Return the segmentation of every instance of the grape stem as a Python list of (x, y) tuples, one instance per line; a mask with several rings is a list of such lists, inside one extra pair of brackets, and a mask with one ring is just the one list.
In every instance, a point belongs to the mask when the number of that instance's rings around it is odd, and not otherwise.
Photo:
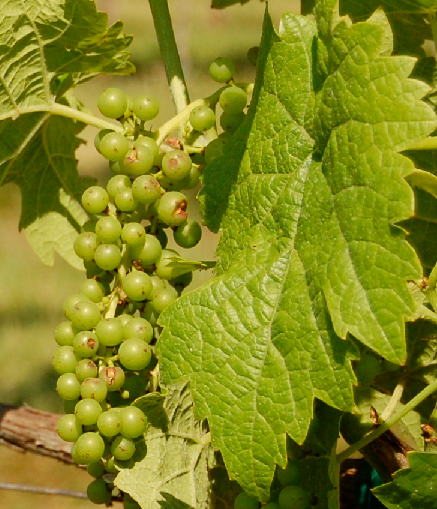
[(393, 415), (375, 429), (370, 432), (342, 452), (337, 455), (336, 459), (339, 464), (344, 460), (361, 449), (393, 426), (418, 405), (434, 392), (437, 390), (437, 380), (435, 380), (412, 399), (399, 411)]
[(159, 46), (171, 92), (177, 113), (180, 113), (188, 105), (190, 101), (174, 33), (170, 14), (167, 0), (149, 0), (150, 7), (154, 23)]

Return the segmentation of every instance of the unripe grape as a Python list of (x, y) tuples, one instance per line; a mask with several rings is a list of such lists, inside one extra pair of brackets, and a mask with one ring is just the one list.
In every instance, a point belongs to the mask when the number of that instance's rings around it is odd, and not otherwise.
[(128, 100), (126, 94), (121, 90), (117, 88), (113, 87), (105, 90), (100, 94), (97, 101), (97, 105), (99, 110), (105, 117), (115, 119), (122, 117), (128, 105)]
[(100, 144), (103, 137), (107, 134), (113, 132), (113, 131), (109, 129), (105, 129), (98, 132), (94, 139), (94, 144), (97, 151), (100, 152)]
[(123, 212), (130, 212), (134, 211), (138, 204), (138, 203), (134, 197), (132, 188), (126, 188), (118, 191), (114, 199), (115, 204), (118, 209)]
[(106, 473), (105, 467), (101, 461), (93, 463), (90, 463), (87, 467), (87, 472), (93, 477), (98, 478), (102, 478)]
[(149, 298), (151, 294), (153, 287), (149, 276), (143, 272), (137, 271), (131, 271), (123, 280), (123, 289), (129, 299), (136, 301), (143, 301)]
[(114, 244), (100, 244), (96, 250), (95, 254), (94, 259), (98, 267), (102, 269), (107, 271), (111, 271), (118, 267), (121, 261), (121, 252), (119, 248)]
[(171, 279), (175, 277), (175, 268), (172, 263), (178, 258), (178, 253), (173, 250), (163, 249), (160, 257), (156, 264), (155, 274), (159, 277), (163, 279), (167, 280)]
[(134, 406), (123, 407), (120, 411), (121, 421), (121, 435), (127, 438), (133, 439), (143, 435), (147, 427), (147, 419), (144, 413), (138, 408)]
[(101, 504), (110, 505), (112, 498), (111, 493), (108, 489), (107, 483), (102, 479), (95, 479), (88, 485), (87, 490), (87, 494), (88, 498), (92, 503), (97, 504)]
[(117, 318), (108, 318), (100, 320), (96, 327), (95, 332), (100, 344), (108, 347), (112, 347), (117, 345), (122, 342), (124, 337), (123, 332), (123, 326)]
[(159, 220), (169, 226), (178, 226), (186, 221), (188, 217), (188, 213), (186, 212), (187, 204), (187, 197), (182, 193), (174, 191), (169, 191), (163, 195), (159, 201), (157, 209)]
[(309, 509), (311, 506), (311, 494), (307, 491), (299, 486), (295, 485), (291, 485), (286, 487), (282, 489), (279, 495), (278, 503), (281, 509)]
[(250, 48), (249, 49), (247, 52), (247, 59), (250, 64), (256, 67), (259, 54), (260, 47), (259, 46), (255, 46)]
[(117, 409), (111, 409), (104, 412), (98, 417), (97, 426), (101, 434), (107, 437), (111, 437), (115, 436), (121, 432), (122, 428), (121, 410)]
[(87, 297), (91, 301), (95, 303), (101, 302), (105, 295), (105, 291), (103, 285), (99, 282), (94, 279), (87, 279), (80, 285), (80, 293)]
[(159, 183), (153, 176), (149, 175), (141, 175), (135, 179), (132, 185), (133, 198), (140, 203), (150, 204), (160, 198), (162, 190)]
[(104, 454), (105, 446), (103, 439), (98, 433), (92, 432), (86, 432), (81, 435), (76, 442), (74, 448), (74, 459), (80, 464), (87, 464), (96, 462), (100, 460)]
[(76, 375), (79, 381), (82, 382), (88, 378), (93, 378), (97, 376), (98, 370), (97, 366), (94, 361), (88, 358), (83, 358), (77, 363), (76, 368)]
[(57, 424), (57, 432), (61, 439), (67, 442), (75, 442), (83, 432), (82, 426), (73, 414), (62, 415)]
[(152, 307), (157, 313), (161, 313), (165, 309), (173, 302), (177, 299), (178, 295), (175, 289), (170, 287), (171, 288), (166, 288), (157, 292), (157, 293), (153, 295), (152, 301)]
[(235, 65), (232, 59), (225, 57), (218, 57), (210, 64), (209, 73), (213, 80), (219, 83), (226, 83), (231, 80), (234, 75), (235, 71)]
[(198, 244), (201, 238), (202, 234), (202, 229), (199, 223), (193, 220), (188, 219), (185, 223), (177, 227), (174, 231), (174, 239), (178, 245), (184, 248), (191, 248)]
[(77, 334), (73, 342), (74, 352), (79, 356), (83, 358), (88, 358), (93, 357), (97, 353), (99, 346), (99, 342), (96, 336), (93, 332), (89, 331), (82, 331)]
[(245, 492), (241, 492), (236, 498), (234, 502), (234, 509), (258, 509), (260, 505), (258, 500), (250, 496)]
[(137, 176), (142, 175), (148, 173), (152, 169), (154, 160), (154, 153), (148, 149), (145, 145), (139, 144), (135, 148), (131, 149), (121, 163), (120, 163), (123, 170), (129, 175), (133, 176)]
[(159, 104), (155, 98), (151, 96), (147, 95), (141, 95), (135, 99), (133, 106), (134, 113), (140, 120), (147, 121), (154, 119), (158, 115), (159, 111)]
[(101, 370), (99, 374), (99, 378), (104, 382), (109, 392), (113, 392), (119, 390), (123, 385), (125, 381), (125, 375), (123, 370), (119, 367), (108, 367)]
[(108, 392), (106, 384), (99, 378), (88, 378), (82, 382), (81, 389), (81, 397), (85, 399), (93, 399), (99, 402), (104, 401)]
[(123, 159), (126, 155), (129, 149), (129, 143), (127, 139), (121, 134), (116, 132), (112, 132), (107, 134), (101, 139), (100, 146), (100, 152), (107, 160), (112, 161), (119, 161)]
[(131, 458), (135, 452), (135, 443), (131, 439), (121, 436), (117, 436), (114, 440), (111, 445), (111, 452), (116, 460), (127, 460)]
[(154, 236), (146, 233), (144, 244), (136, 246), (130, 245), (129, 253), (132, 259), (138, 261), (142, 267), (146, 268), (156, 263), (160, 257), (162, 252), (162, 248), (160, 243), (158, 239)]
[(145, 241), (145, 230), (143, 226), (139, 223), (135, 222), (131, 222), (124, 225), (121, 236), (122, 240), (127, 244), (132, 246), (143, 245)]
[(220, 124), (224, 131), (232, 133), (237, 130), (246, 117), (245, 113), (242, 112), (234, 114), (223, 112), (220, 118)]
[(80, 389), (81, 385), (75, 374), (71, 373), (65, 373), (60, 376), (57, 381), (57, 390), (60, 397), (65, 400), (73, 400), (77, 399), (80, 395)]
[(165, 154), (162, 160), (162, 170), (165, 175), (170, 178), (176, 180), (181, 180), (188, 176), (190, 172), (192, 164), (190, 156), (185, 152), (181, 150), (171, 150)]
[(190, 114), (189, 120), (193, 128), (199, 132), (203, 132), (215, 126), (216, 119), (214, 111), (206, 105), (199, 105), (192, 110)]
[(93, 260), (95, 252), (99, 244), (99, 241), (96, 234), (93, 232), (84, 232), (77, 236), (74, 242), (74, 251), (82, 260), (89, 261)]
[[(153, 336), (153, 329), (151, 325), (148, 321), (143, 318), (138, 318), (134, 318), (124, 325), (124, 335), (125, 339), (136, 338), (140, 339), (148, 343), (152, 342)], [(153, 282), (152, 285), (153, 288)]]
[(98, 418), (102, 412), (102, 408), (98, 401), (94, 399), (81, 399), (77, 404), (75, 408), (75, 415), (77, 419), (81, 424), (86, 426), (95, 424)]
[(125, 341), (120, 345), (118, 354), (120, 362), (125, 368), (135, 371), (139, 371), (145, 368), (150, 362), (152, 354), (150, 347), (148, 344), (140, 339), (132, 338)]
[(103, 188), (99, 186), (91, 186), (84, 192), (81, 199), (82, 205), (86, 212), (91, 213), (100, 213), (104, 211), (108, 205), (109, 201), (109, 197), (107, 191)]
[(219, 100), (221, 106), (224, 112), (231, 114), (237, 114), (242, 112), (246, 106), (247, 102), (247, 94), (241, 88), (234, 86), (230, 86), (221, 92)]
[(97, 324), (101, 318), (100, 310), (96, 303), (92, 302), (88, 300), (83, 300), (76, 303), (72, 311), (71, 312), (70, 319), (74, 327), (80, 330), (90, 330), (94, 328)]
[(76, 367), (78, 360), (75, 354), (73, 346), (60, 346), (55, 352), (53, 359), (52, 364), (55, 370), (58, 374), (69, 373), (75, 373)]
[(75, 336), (79, 331), (73, 327), (70, 321), (65, 321), (58, 325), (55, 331), (55, 340), (59, 346), (72, 346), (73, 342)]
[(106, 216), (99, 219), (96, 224), (95, 228), (95, 232), (99, 241), (106, 244), (118, 242), (117, 241), (120, 237), (122, 231), (122, 227), (118, 219), (112, 216)]
[(159, 148), (155, 140), (149, 136), (145, 136), (141, 135), (134, 141), (133, 146), (135, 148), (139, 145), (143, 145), (148, 148), (147, 149), (153, 153), (154, 160), (158, 155), (159, 153)]
[(106, 189), (108, 194), (111, 198), (115, 198), (118, 191), (126, 188), (133, 187), (130, 178), (126, 175), (116, 175), (110, 179), (107, 184)]
[(227, 142), (227, 137), (220, 136), (212, 141), (206, 146), (205, 151), (205, 158), (207, 165), (216, 158), (221, 156), (224, 148)]

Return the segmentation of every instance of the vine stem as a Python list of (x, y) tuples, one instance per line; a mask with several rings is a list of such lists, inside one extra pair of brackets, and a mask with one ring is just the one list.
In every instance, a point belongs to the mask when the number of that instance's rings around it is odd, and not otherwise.
[(403, 409), (402, 409), (376, 428), (367, 434), (358, 441), (337, 455), (336, 459), (339, 464), (354, 453), (358, 451), (388, 430), (406, 415), (435, 391), (437, 390), (437, 379), (424, 389), (406, 404)]
[(167, 78), (177, 113), (179, 113), (186, 108), (190, 101), (175, 37), (173, 29), (167, 0), (149, 0), (150, 7), (154, 23), (161, 54), (166, 72)]
[(12, 490), (24, 492), (29, 492), (37, 494), (52, 495), (71, 497), (75, 498), (84, 499), (88, 499), (87, 493), (73, 490), (63, 489), (59, 489), (21, 484), (2, 482), (0, 482), (0, 489)]

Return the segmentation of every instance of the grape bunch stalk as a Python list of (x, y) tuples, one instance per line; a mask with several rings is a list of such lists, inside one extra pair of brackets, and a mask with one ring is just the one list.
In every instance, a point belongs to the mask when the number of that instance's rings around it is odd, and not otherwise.
[[(103, 115), (120, 122), (121, 129), (99, 131), (95, 138), (95, 148), (108, 161), (112, 176), (104, 187), (92, 185), (82, 195), (82, 207), (90, 215), (74, 243), (74, 251), (84, 262), (87, 278), (80, 286), (79, 292), (66, 298), (63, 308), (66, 319), (55, 330), (55, 340), (59, 346), (54, 355), (53, 366), (58, 375), (57, 392), (65, 401), (65, 414), (58, 422), (58, 433), (63, 440), (72, 443), (72, 457), (79, 464), (87, 465), (88, 472), (95, 478), (88, 487), (89, 500), (98, 504), (109, 504), (115, 492), (113, 481), (118, 471), (142, 459), (146, 453), (144, 438), (148, 421), (137, 398), (159, 390), (159, 365), (153, 351), (160, 332), (158, 316), (192, 283), (192, 270), (206, 267), (203, 263), (184, 260), (177, 251), (167, 248), (168, 235), (172, 234), (176, 245), (186, 249), (198, 245), (202, 235), (202, 225), (189, 217), (187, 196), (183, 191), (198, 188), (203, 168), (218, 156), (245, 118), (250, 86), (235, 84), (233, 78), (235, 67), (231, 59), (220, 57), (211, 64), (210, 75), (222, 87), (210, 97), (191, 103), (184, 111), (155, 132), (146, 127), (159, 114), (159, 105), (154, 97), (145, 94), (133, 99), (118, 88), (107, 88), (98, 99), (98, 108)], [(132, 498), (124, 494), (124, 507), (139, 507)], [(181, 135), (177, 138), (167, 138), (176, 127)], [(218, 128), (216, 118), (219, 104), (222, 111)]]

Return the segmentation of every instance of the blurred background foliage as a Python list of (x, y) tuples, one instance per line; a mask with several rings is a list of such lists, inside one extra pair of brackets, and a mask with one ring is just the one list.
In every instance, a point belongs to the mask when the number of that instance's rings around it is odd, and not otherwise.
[[(28, 404), (48, 411), (63, 412), (62, 404), (55, 391), (56, 378), (51, 366), (51, 358), (56, 346), (53, 337), (54, 328), (63, 320), (62, 305), (67, 296), (76, 292), (84, 276), (58, 257), (54, 267), (45, 267), (30, 248), (23, 233), (18, 232), (21, 199), (17, 188), (11, 184), (0, 188), (0, 297), (0, 362), (2, 369), (1, 402), (14, 405)], [(255, 71), (245, 58), (248, 48), (259, 44), (265, 5), (258, 0), (253, 0), (244, 6), (236, 5), (224, 10), (211, 10), (208, 0), (168, 0), (191, 99), (209, 95), (217, 88), (208, 73), (209, 62), (220, 55), (232, 56), (237, 66), (237, 81), (254, 81)], [(125, 24), (125, 32), (134, 35), (131, 59), (138, 71), (134, 76), (102, 76), (77, 89), (76, 95), (97, 115), (96, 101), (100, 91), (110, 86), (117, 86), (133, 96), (146, 92), (156, 96), (162, 108), (152, 128), (157, 128), (174, 114), (173, 104), (171, 99), (147, 2), (135, 0), (96, 0), (98, 8), (108, 13), (110, 24), (121, 18)], [(52, 487), (85, 490), (89, 480), (88, 474), (78, 468), (61, 465), (55, 461), (28, 454), (23, 455), (0, 445), (0, 482), (17, 482)], [(89, 501), (0, 490), (0, 509), (80, 509), (95, 507)], [(92, 177), (104, 185), (110, 176), (107, 164), (95, 150), (92, 141), (96, 133), (95, 128), (88, 127), (83, 132), (84, 144), (77, 152), (80, 174)], [(212, 259), (217, 241), (216, 235), (205, 234), (199, 246), (185, 254), (189, 259)], [(269, 0), (269, 11), (277, 27), (281, 14), (288, 11), (298, 12), (298, 0)], [(204, 273), (196, 278), (198, 284), (212, 275)], [(190, 210), (194, 216), (199, 213), (194, 207)]]

